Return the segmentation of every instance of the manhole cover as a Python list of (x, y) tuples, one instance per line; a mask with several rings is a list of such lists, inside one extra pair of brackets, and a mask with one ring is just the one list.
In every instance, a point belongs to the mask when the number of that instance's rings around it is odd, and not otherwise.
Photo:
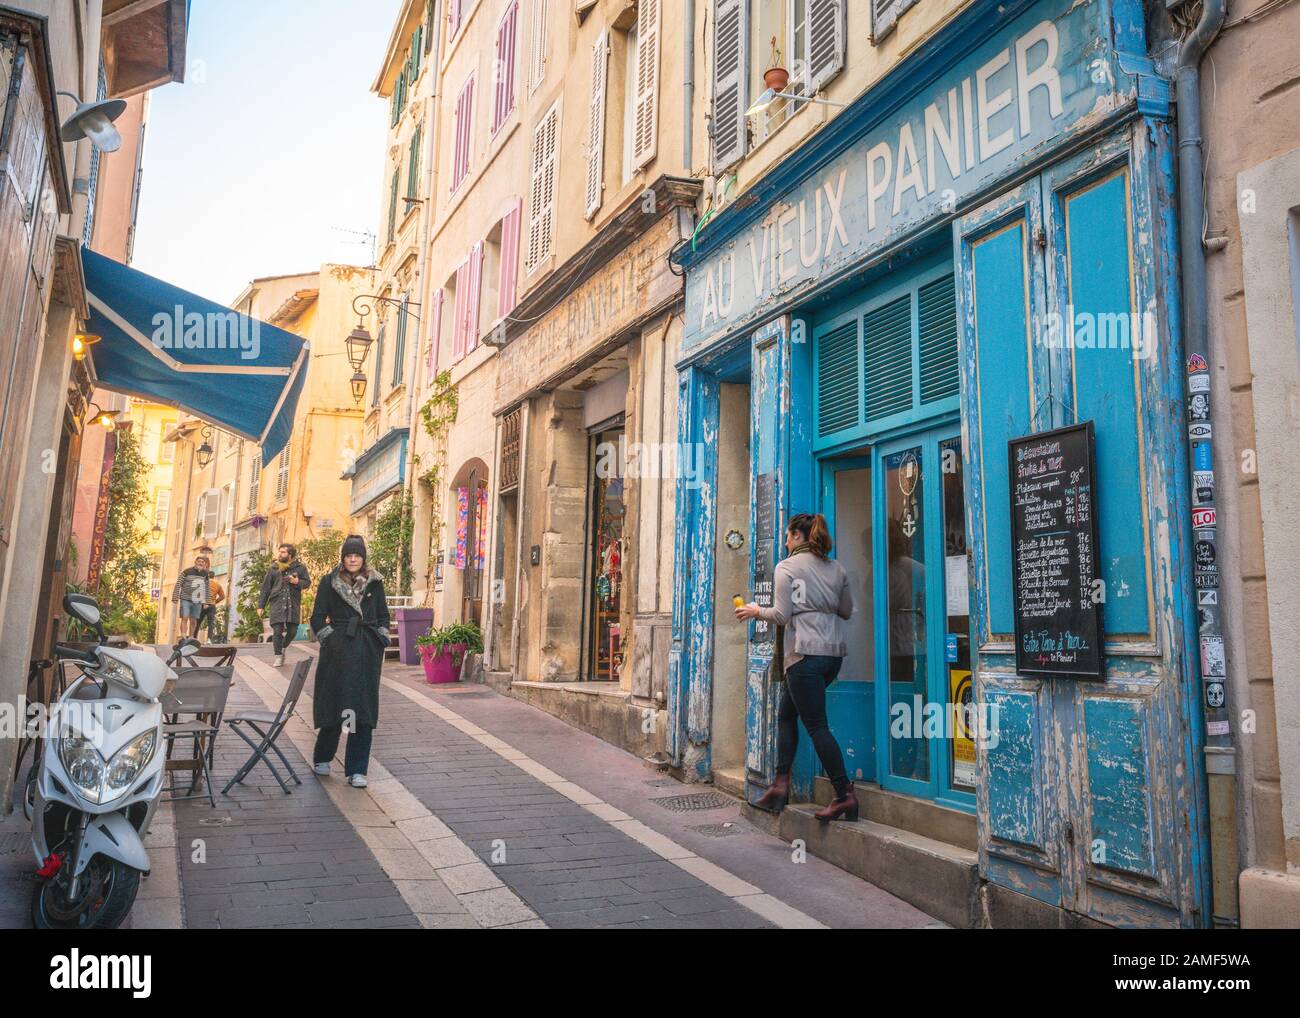
[(690, 812), (716, 809), (734, 805), (733, 801), (719, 794), (711, 792), (678, 795), (654, 799), (653, 802), (673, 812)]
[(21, 833), (8, 834), (0, 835), (0, 855), (12, 854), (19, 851), (23, 848), (30, 845), (30, 839), (29, 835)]
[(724, 837), (743, 833), (742, 828), (732, 823), (722, 823), (718, 824), (708, 824), (693, 826), (689, 829), (709, 837)]

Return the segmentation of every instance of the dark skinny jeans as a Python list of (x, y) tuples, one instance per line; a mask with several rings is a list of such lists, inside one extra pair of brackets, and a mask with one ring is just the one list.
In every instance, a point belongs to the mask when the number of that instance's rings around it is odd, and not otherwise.
[(837, 656), (811, 655), (803, 658), (787, 670), (778, 708), (777, 775), (788, 775), (792, 768), (798, 740), (798, 721), (803, 720), (821, 764), (839, 797), (851, 788), (846, 774), (841, 750), (829, 727), (826, 710), (826, 689), (838, 676), (843, 659)]

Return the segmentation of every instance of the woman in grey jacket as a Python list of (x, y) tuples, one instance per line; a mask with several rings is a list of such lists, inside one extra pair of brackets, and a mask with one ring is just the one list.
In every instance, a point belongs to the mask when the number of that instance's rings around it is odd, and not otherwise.
[(829, 727), (826, 711), (826, 689), (838, 675), (847, 650), (843, 622), (853, 616), (854, 604), (844, 567), (828, 557), (832, 546), (826, 522), (821, 514), (798, 514), (791, 519), (786, 534), (787, 557), (776, 566), (774, 604), (764, 608), (753, 602), (735, 608), (736, 618), (743, 622), (756, 618), (784, 627), (784, 655), (785, 681), (779, 704), (776, 775), (772, 785), (754, 805), (778, 813), (788, 800), (791, 771), (798, 739), (798, 721), (802, 718), (824, 769), (835, 790), (835, 800), (814, 814), (822, 823), (842, 818), (856, 822), (860, 805), (846, 773), (842, 752)]

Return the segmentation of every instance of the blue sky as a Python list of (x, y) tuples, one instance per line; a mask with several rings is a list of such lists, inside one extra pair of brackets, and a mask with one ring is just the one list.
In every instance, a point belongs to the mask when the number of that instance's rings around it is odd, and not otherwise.
[(214, 300), (228, 304), (252, 277), (311, 271), (328, 261), (370, 264), (371, 246), (335, 229), (376, 231), (380, 214), (388, 103), (370, 92), (401, 0), (192, 0), (190, 16), (186, 81), (157, 89), (151, 97), (133, 266)]

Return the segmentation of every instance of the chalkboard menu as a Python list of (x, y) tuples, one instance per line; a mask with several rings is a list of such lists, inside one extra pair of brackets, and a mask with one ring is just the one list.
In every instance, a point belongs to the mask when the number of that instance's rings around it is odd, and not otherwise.
[[(774, 586), (776, 509), (775, 500), (774, 475), (769, 472), (757, 476), (755, 483), (755, 534), (753, 572), (753, 586), (754, 602), (763, 607), (771, 607), (774, 599)], [(752, 640), (755, 644), (772, 644), (776, 637), (776, 626), (761, 619), (753, 621)]]
[(1009, 441), (1009, 471), (1017, 669), (1020, 673), (1099, 679), (1103, 678), (1103, 625), (1099, 578), (1098, 528), (1094, 476), (1094, 425), (1090, 421)]

